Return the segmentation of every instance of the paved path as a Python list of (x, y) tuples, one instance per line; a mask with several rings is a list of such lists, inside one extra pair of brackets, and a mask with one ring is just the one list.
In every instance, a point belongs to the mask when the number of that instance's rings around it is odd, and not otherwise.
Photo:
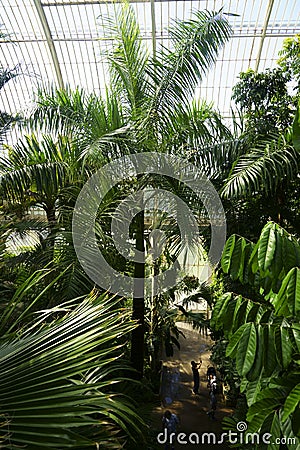
[[(181, 347), (181, 351), (175, 350), (173, 358), (165, 358), (164, 363), (169, 367), (174, 369), (179, 367), (180, 373), (180, 385), (176, 398), (171, 405), (157, 407), (153, 412), (153, 425), (160, 433), (161, 429), (161, 419), (164, 412), (167, 409), (177, 414), (180, 419), (180, 426), (177, 433), (184, 433), (188, 436), (192, 433), (196, 433), (199, 437), (201, 443), (196, 444), (196, 437), (194, 434), (192, 439), (194, 443), (189, 443), (189, 438), (187, 438), (187, 444), (176, 444), (176, 449), (194, 450), (200, 448), (204, 450), (212, 450), (216, 448), (229, 449), (229, 447), (224, 443), (217, 444), (221, 437), (222, 431), (221, 423), (224, 416), (231, 414), (231, 409), (226, 406), (221, 398), (218, 397), (218, 404), (216, 414), (216, 420), (212, 421), (206, 414), (209, 409), (209, 400), (208, 391), (206, 385), (206, 372), (208, 365), (212, 365), (209, 359), (210, 353), (209, 348), (213, 343), (209, 338), (204, 336), (193, 330), (182, 329), (187, 339), (180, 338)], [(192, 388), (193, 384), (190, 360), (199, 361), (201, 356), (202, 364), (200, 371), (200, 395), (196, 395), (192, 393)], [(203, 436), (203, 433), (214, 433), (216, 437), (216, 442), (213, 446), (213, 434)], [(157, 447), (164, 449), (163, 444)]]

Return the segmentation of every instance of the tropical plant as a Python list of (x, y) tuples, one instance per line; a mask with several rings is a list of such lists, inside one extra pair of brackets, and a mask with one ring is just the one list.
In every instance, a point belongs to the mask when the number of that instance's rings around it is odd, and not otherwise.
[(229, 174), (225, 179), (221, 192), (227, 203), (229, 222), (233, 224), (232, 232), (234, 232), (234, 221), (243, 234), (247, 234), (249, 229), (254, 229), (248, 235), (257, 239), (262, 226), (269, 220), (273, 220), (298, 232), (299, 228), (295, 213), (298, 207), (299, 191), (299, 150), (295, 144), (297, 131), (295, 115), (297, 108), (295, 97), (289, 94), (288, 83), (291, 78), (291, 73), (276, 68), (262, 73), (257, 73), (252, 70), (240, 74), (241, 79), (233, 89), (233, 97), (240, 109), (243, 120), (243, 130), (239, 138), (241, 150), (231, 167)]
[[(126, 115), (126, 122), (129, 127), (129, 137), (128, 148), (130, 153), (150, 151), (162, 152), (173, 152), (175, 145), (186, 154), (187, 134), (190, 138), (189, 147), (195, 146), (196, 136), (203, 135), (203, 120), (187, 120), (192, 114), (194, 118), (201, 117), (190, 104), (196, 88), (202, 77), (215, 61), (219, 50), (229, 38), (231, 29), (222, 12), (196, 12), (190, 21), (177, 21), (169, 31), (172, 43), (171, 50), (164, 48), (156, 49), (151, 58), (142, 42), (140, 30), (132, 9), (128, 4), (117, 10), (115, 21), (110, 20), (105, 32), (113, 39), (113, 50), (108, 54), (114, 91), (124, 106), (123, 110)], [(144, 324), (144, 298), (133, 298), (133, 316), (141, 325), (134, 331), (132, 339), (132, 362), (141, 374), (143, 370)], [(144, 253), (143, 237), (144, 233), (143, 215), (139, 214), (136, 225), (137, 229), (136, 249)], [(145, 274), (144, 264), (135, 263), (135, 277), (143, 278)], [(174, 136), (182, 138), (177, 141)]]
[(284, 40), (282, 50), (280, 50), (278, 55), (281, 56), (277, 62), (284, 72), (290, 74), (297, 83), (296, 90), (297, 90), (296, 95), (299, 95), (300, 81), (300, 71), (299, 67), (300, 49), (300, 35), (296, 34), (293, 38), (287, 38)]
[(282, 132), (290, 125), (293, 119), (294, 111), (294, 99), (289, 93), (288, 86), (288, 82), (292, 79), (290, 74), (277, 67), (273, 69), (267, 69), (263, 72), (258, 73), (251, 69), (239, 74), (240, 81), (237, 82), (232, 91), (232, 98), (240, 109), (243, 116), (245, 131), (256, 139), (261, 136), (266, 137), (271, 133)]
[(252, 69), (240, 74), (241, 81), (233, 88), (233, 98), (240, 108), (244, 118), (244, 151), (234, 163), (228, 178), (225, 183), (222, 193), (227, 197), (236, 196), (240, 197), (262, 192), (268, 195), (275, 192), (284, 177), (287, 182), (296, 178), (298, 171), (298, 154), (293, 145), (291, 128), (297, 108), (294, 100), (288, 93), (287, 83), (290, 79), (281, 69), (277, 68), (260, 73), (256, 73)]
[[(20, 119), (18, 116), (13, 116), (7, 112), (0, 110), (0, 145), (2, 145), (5, 139), (8, 130), (12, 123)], [(11, 80), (19, 76), (21, 72), (19, 64), (12, 68), (5, 67), (4, 68), (0, 62), (0, 90)], [(4, 40), (8, 40), (9, 36), (0, 29), (0, 38)]]
[[(270, 432), (273, 440), (277, 437), (295, 438), (294, 444), (287, 448), (295, 449), (299, 443), (299, 423), (298, 419), (300, 411), (299, 375), (300, 289), (300, 243), (276, 223), (269, 222), (263, 229), (256, 244), (237, 235), (233, 235), (227, 240), (221, 262), (223, 272), (230, 275), (233, 280), (252, 289), (253, 295), (249, 298), (235, 292), (228, 292), (219, 299), (214, 307), (211, 324), (217, 330), (222, 330), (227, 341), (226, 355), (235, 360), (237, 372), (241, 379), (240, 389), (246, 396), (248, 407), (247, 417), (249, 433), (260, 432)], [(284, 448), (277, 444), (267, 448)]]
[(132, 399), (116, 393), (115, 385), (125, 381), (125, 375), (129, 369), (122, 357), (128, 334), (135, 325), (128, 317), (128, 312), (116, 308), (117, 300), (105, 294), (99, 295), (95, 292), (84, 299), (75, 299), (51, 309), (47, 309), (34, 314), (34, 305), (39, 299), (33, 299), (21, 314), (29, 290), (44, 277), (44, 273), (38, 272), (18, 289), (14, 297), (1, 312), (0, 351), (1, 370), (0, 385), (1, 447), (7, 449), (23, 447), (32, 449), (53, 448), (123, 448), (124, 442), (129, 439), (142, 441), (142, 421), (136, 413)]
[[(207, 104), (192, 102), (193, 95), (202, 77), (215, 61), (219, 50), (231, 36), (231, 28), (222, 12), (196, 12), (191, 21), (177, 21), (170, 31), (172, 42), (172, 51), (165, 48), (156, 49), (151, 57), (144, 45), (134, 11), (128, 3), (116, 8), (116, 16), (107, 20), (104, 32), (112, 41), (112, 50), (106, 54), (111, 74), (111, 83), (107, 90), (107, 97), (103, 100), (90, 97), (90, 101), (86, 101), (81, 92), (71, 93), (56, 91), (49, 94), (39, 93), (36, 110), (29, 122), (31, 127), (42, 125), (42, 130), (48, 127), (48, 132), (32, 146), (31, 138), (18, 144), (17, 154), (32, 154), (30, 147), (39, 147), (33, 159), (41, 153), (41, 157), (49, 147), (54, 156), (49, 155), (50, 164), (48, 168), (47, 159), (36, 160), (32, 166), (25, 160), (22, 174), (19, 166), (16, 171), (10, 170), (9, 161), (5, 162), (3, 183), (7, 193), (14, 195), (19, 186), (19, 195), (25, 186), (36, 196), (43, 197), (43, 203), (51, 222), (53, 218), (53, 209), (58, 203), (54, 187), (67, 184), (65, 173), (67, 164), (62, 160), (55, 161), (60, 142), (72, 151), (75, 144), (75, 172), (87, 167), (92, 170), (125, 154), (149, 151), (178, 153), (186, 155), (188, 149), (193, 151), (205, 141), (210, 144), (218, 142), (228, 131), (222, 124), (219, 116)], [(132, 363), (142, 375), (143, 369), (144, 333), (144, 299), (133, 298), (133, 316), (141, 325), (132, 332)], [(137, 249), (144, 252), (144, 225), (143, 212), (136, 217), (135, 234)], [(40, 185), (40, 193), (35, 188), (36, 169), (38, 177), (45, 172), (39, 180), (51, 189), (54, 177), (54, 185), (49, 202), (45, 203), (45, 185)], [(144, 263), (135, 263), (135, 277), (143, 278), (145, 274)], [(139, 177), (131, 182), (138, 188), (146, 184), (145, 180)], [(176, 190), (183, 191), (177, 182)], [(147, 183), (153, 185), (153, 180)]]

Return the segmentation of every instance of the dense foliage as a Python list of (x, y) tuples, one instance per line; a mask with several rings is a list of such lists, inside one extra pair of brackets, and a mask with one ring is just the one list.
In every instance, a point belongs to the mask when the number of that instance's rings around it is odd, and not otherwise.
[(214, 308), (211, 324), (216, 330), (222, 329), (227, 342), (226, 355), (235, 359), (237, 372), (241, 380), (240, 390), (245, 393), (249, 409), (246, 418), (249, 423), (248, 432), (270, 432), (273, 437), (295, 437), (296, 445), (288, 448), (295, 448), (299, 443), (296, 436), (299, 436), (300, 393), (299, 388), (299, 368), (300, 296), (300, 243), (277, 224), (270, 222), (264, 227), (256, 244), (236, 235), (232, 235), (226, 243), (221, 262), (224, 273), (228, 273), (233, 280), (245, 285), (250, 285), (257, 294), (250, 298), (234, 293), (227, 293), (218, 300)]
[[(300, 234), (299, 201), (300, 196), (299, 171), (300, 130), (296, 88), (292, 95), (287, 88), (290, 81), (299, 82), (299, 36), (285, 42), (277, 68), (260, 73), (250, 70), (242, 74), (232, 93), (242, 121), (232, 133), (212, 106), (194, 98), (195, 90), (230, 37), (232, 30), (223, 12), (197, 11), (189, 22), (176, 21), (170, 30), (171, 46), (156, 48), (152, 56), (147, 49), (133, 9), (126, 3), (115, 9), (115, 17), (107, 19), (103, 32), (112, 44), (106, 55), (111, 81), (103, 98), (78, 89), (40, 89), (36, 98), (36, 106), (30, 117), (22, 118), (21, 137), (16, 144), (6, 148), (0, 159), (0, 187), (2, 200), (0, 214), (0, 402), (1, 448), (14, 449), (24, 445), (31, 449), (52, 448), (144, 448), (143, 432), (145, 428), (131, 395), (125, 396), (121, 392), (136, 393), (141, 404), (147, 393), (146, 384), (158, 391), (162, 355), (172, 356), (175, 345), (179, 348), (179, 331), (176, 325), (179, 315), (199, 329), (210, 326), (208, 318), (189, 311), (189, 303), (205, 299), (213, 310), (211, 325), (216, 340), (212, 358), (230, 387), (233, 400), (240, 397), (233, 419), (227, 420), (227, 428), (240, 419), (247, 419), (250, 432), (269, 432), (275, 437), (293, 437), (299, 446), (300, 276), (300, 246), (296, 236)], [(227, 214), (230, 236), (224, 250), (221, 267), (223, 274), (211, 286), (201, 285), (197, 279), (186, 276), (181, 283), (164, 293), (146, 298), (119, 298), (98, 290), (78, 263), (72, 239), (72, 215), (79, 192), (91, 175), (106, 164), (126, 155), (149, 151), (172, 154), (187, 159), (209, 178), (222, 195)], [(155, 212), (155, 220), (145, 229), (144, 214), (137, 214), (130, 227), (129, 237), (141, 253), (150, 250), (150, 231), (161, 230), (166, 238), (163, 254), (154, 263), (149, 256), (145, 264), (129, 262), (114, 247), (111, 225), (115, 209), (126, 196), (144, 189), (163, 188), (185, 202), (198, 219), (206, 248), (211, 230), (201, 222), (203, 203), (177, 180), (152, 174), (127, 179), (111, 189), (99, 207), (95, 227), (98, 245), (109, 264), (121, 273), (142, 278), (151, 274), (157, 275), (169, 268), (177, 257), (181, 237), (175, 221), (163, 212)], [(4, 142), (6, 132), (17, 118), (0, 112), (0, 144)], [(19, 74), (19, 67), (7, 70), (0, 66), (0, 89)], [(178, 293), (186, 295), (185, 301), (179, 305), (174, 302)], [(32, 208), (38, 208), (41, 216), (37, 221), (31, 216)], [(148, 378), (144, 384), (133, 382), (132, 378)], [(29, 244), (20, 246), (20, 240), (30, 237)], [(178, 205), (174, 203), (174, 218), (178, 213)]]

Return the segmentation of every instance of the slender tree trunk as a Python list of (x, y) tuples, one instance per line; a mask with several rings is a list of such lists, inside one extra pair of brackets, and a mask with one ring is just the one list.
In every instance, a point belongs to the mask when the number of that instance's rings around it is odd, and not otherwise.
[(52, 231), (52, 229), (56, 224), (55, 212), (55, 208), (51, 206), (45, 208), (46, 215), (50, 230), (51, 229)]
[[(160, 367), (160, 363), (162, 351), (162, 343), (160, 338), (159, 327), (158, 323), (159, 317), (159, 305), (161, 301), (161, 298), (158, 294), (153, 296), (152, 313), (152, 320), (151, 322), (152, 334), (159, 340), (155, 342), (153, 350), (153, 354), (151, 363), (151, 370), (154, 377), (156, 376)], [(156, 259), (154, 262), (154, 271), (153, 275), (155, 276), (159, 275), (159, 264)], [(154, 281), (153, 286), (155, 292), (156, 285), (155, 287), (156, 281)]]
[[(145, 335), (144, 317), (145, 311), (144, 290), (145, 262), (135, 262), (134, 274), (135, 278), (141, 279), (140, 283), (136, 283), (134, 290), (133, 309), (132, 318), (138, 322), (139, 326), (132, 332), (131, 347), (131, 361), (133, 368), (137, 370), (136, 378), (142, 378), (144, 369), (144, 333)], [(144, 243), (144, 211), (140, 211), (136, 217), (136, 249), (144, 253), (145, 252)]]
[(53, 257), (54, 252), (55, 240), (55, 227), (57, 223), (57, 221), (55, 215), (55, 207), (53, 206), (47, 206), (45, 209), (47, 219), (49, 228), (49, 236), (47, 237), (46, 244), (48, 248), (49, 250), (50, 248), (49, 256), (49, 260), (51, 261)]

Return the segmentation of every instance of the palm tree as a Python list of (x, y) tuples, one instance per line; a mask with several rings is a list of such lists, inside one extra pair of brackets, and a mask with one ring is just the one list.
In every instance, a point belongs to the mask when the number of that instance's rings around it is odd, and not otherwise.
[[(192, 20), (183, 22), (179, 21), (170, 30), (172, 49), (161, 48), (156, 50), (154, 55), (150, 56), (142, 42), (140, 31), (133, 9), (126, 3), (117, 10), (115, 20), (109, 20), (104, 31), (113, 41), (113, 49), (107, 55), (110, 66), (113, 91), (123, 106), (125, 121), (129, 128), (126, 150), (132, 153), (149, 151), (164, 152), (172, 152), (179, 148), (186, 155), (187, 150), (199, 146), (199, 135), (203, 135), (204, 123), (199, 120), (187, 120), (192, 117), (196, 119), (199, 109), (191, 102), (196, 88), (204, 75), (215, 61), (219, 50), (230, 37), (231, 29), (222, 12), (196, 12)], [(144, 299), (135, 294), (133, 301), (133, 317), (139, 322), (139, 327), (133, 331), (131, 346), (131, 357), (133, 365), (141, 375), (143, 371), (144, 325)], [(143, 213), (139, 213), (136, 218), (136, 249), (144, 253), (144, 220)], [(135, 277), (142, 279), (145, 275), (144, 263), (135, 263)], [(214, 141), (215, 135), (209, 141)]]
[[(43, 94), (39, 97), (37, 109), (31, 123), (48, 123), (52, 131), (62, 130), (62, 137), (50, 140), (53, 155), (45, 158), (42, 163), (39, 158), (49, 147), (47, 139), (37, 146), (29, 140), (18, 147), (17, 154), (32, 153), (30, 149), (38, 147), (31, 164), (23, 159), (23, 169), (17, 164), (17, 170), (10, 170), (9, 160), (5, 163), (3, 181), (5, 192), (12, 197), (23, 192), (25, 187), (35, 194), (42, 194), (38, 200), (43, 206), (50, 222), (54, 220), (53, 209), (56, 204), (56, 194), (47, 192), (43, 184), (39, 192), (34, 189), (35, 179), (39, 179), (48, 186), (68, 186), (69, 180), (66, 165), (63, 159), (56, 161), (56, 155), (62, 153), (54, 148), (60, 142), (68, 147), (68, 151), (62, 152), (65, 158), (75, 142), (74, 164), (78, 161), (85, 163), (82, 167), (92, 170), (123, 155), (151, 151), (179, 154), (192, 158), (202, 153), (201, 163), (206, 170), (210, 172), (211, 161), (206, 152), (200, 150), (203, 143), (213, 146), (230, 134), (210, 106), (192, 101), (195, 91), (203, 76), (215, 61), (219, 50), (231, 36), (231, 28), (223, 12), (196, 12), (190, 21), (177, 21), (170, 31), (172, 49), (160, 48), (151, 56), (144, 46), (134, 11), (127, 3), (117, 8), (114, 20), (108, 20), (105, 31), (113, 41), (112, 51), (106, 55), (110, 66), (111, 82), (106, 99), (102, 101), (93, 97), (92, 108), (86, 109), (80, 93), (66, 95), (61, 91), (56, 91), (54, 96)], [(144, 299), (134, 294), (133, 305), (133, 316), (140, 325), (133, 331), (131, 347), (132, 363), (141, 376), (143, 372), (144, 332)], [(142, 211), (136, 218), (136, 249), (144, 253), (144, 220)], [(143, 279), (145, 274), (144, 263), (135, 263), (135, 277)], [(146, 182), (142, 177), (137, 177), (137, 186)], [(182, 191), (181, 186), (173, 186), (178, 192)]]

